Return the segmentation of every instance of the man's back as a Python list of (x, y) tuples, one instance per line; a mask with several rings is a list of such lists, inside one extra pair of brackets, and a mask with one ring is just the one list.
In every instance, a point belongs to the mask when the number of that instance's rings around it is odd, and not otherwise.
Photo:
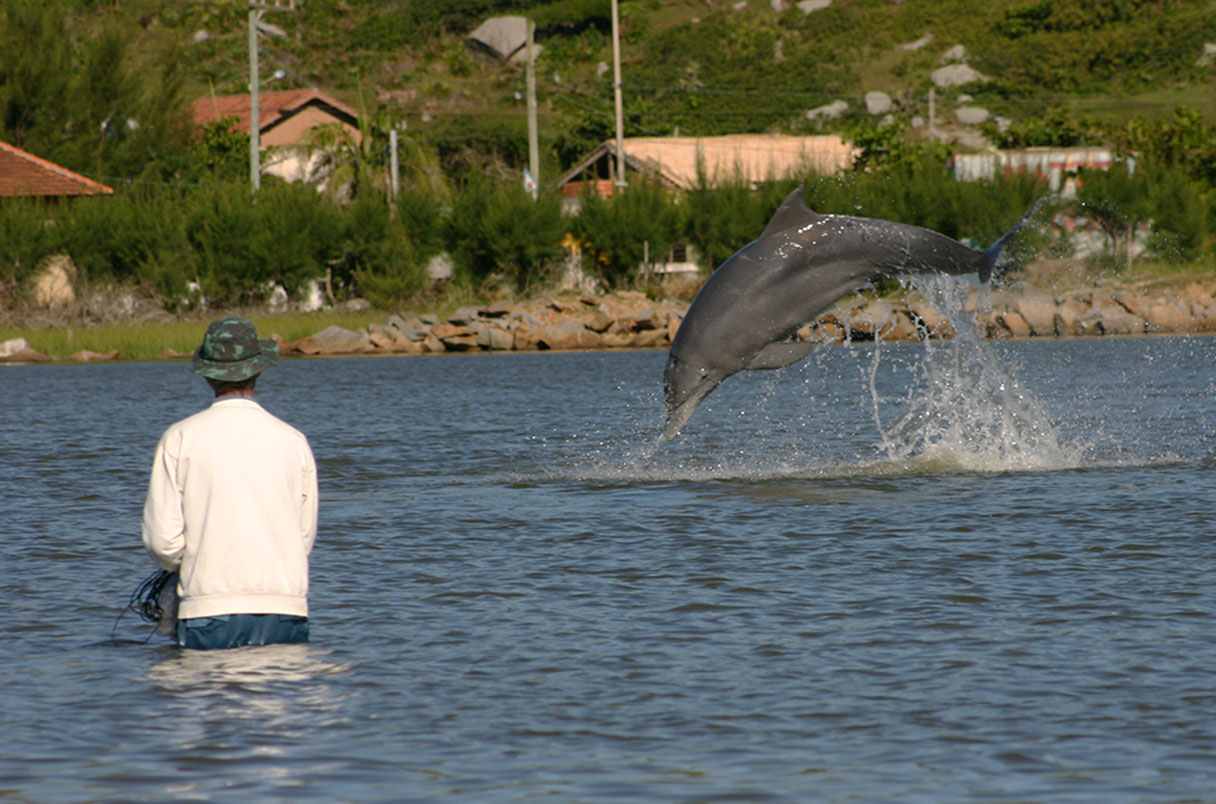
[(277, 613), (307, 616), (307, 556), (315, 539), (317, 500), (315, 466), (305, 436), (245, 397), (219, 397), (208, 409), (168, 427), (156, 452), (144, 522), (145, 543), (166, 569), (180, 561), (182, 593), (180, 617), (187, 618), (236, 613)]

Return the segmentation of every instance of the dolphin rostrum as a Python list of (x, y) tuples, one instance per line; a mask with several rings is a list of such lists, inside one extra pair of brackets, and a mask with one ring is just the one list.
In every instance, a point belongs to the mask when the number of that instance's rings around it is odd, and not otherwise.
[(947, 236), (921, 227), (872, 218), (816, 213), (804, 203), (802, 186), (787, 195), (759, 238), (737, 252), (711, 275), (692, 302), (671, 346), (664, 374), (667, 415), (664, 439), (676, 438), (701, 401), (725, 379), (738, 371), (783, 368), (805, 357), (818, 343), (793, 340), (795, 332), (831, 307), (837, 300), (882, 276), (922, 273), (977, 274), (985, 283), (1000, 266), (1002, 254), (1039, 204), (985, 252), (973, 249)]

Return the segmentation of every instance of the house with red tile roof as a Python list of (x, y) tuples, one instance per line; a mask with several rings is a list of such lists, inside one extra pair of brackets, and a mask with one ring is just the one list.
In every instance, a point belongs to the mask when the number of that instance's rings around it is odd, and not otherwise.
[(114, 189), (16, 147), (0, 141), (0, 197), (58, 197), (113, 194)]
[[(361, 140), (357, 111), (352, 107), (315, 88), (258, 93), (259, 138), (261, 146), (306, 146), (309, 133), (318, 126), (337, 123), (342, 125), (356, 144)], [(251, 98), (249, 94), (205, 97), (195, 102), (191, 108), (196, 125), (202, 126), (227, 117), (236, 117), (233, 130), (247, 134), (250, 129)]]

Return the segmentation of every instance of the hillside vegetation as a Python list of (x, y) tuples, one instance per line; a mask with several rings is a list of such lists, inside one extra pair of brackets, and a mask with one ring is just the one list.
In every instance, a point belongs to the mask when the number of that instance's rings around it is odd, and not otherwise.
[[(610, 0), (305, 0), (265, 15), (285, 35), (260, 38), (263, 90), (317, 86), (361, 110), (365, 142), (337, 151), (352, 196), (315, 200), (297, 188), (269, 186), (259, 209), (249, 198), (247, 141), (217, 125), (200, 136), (188, 122), (187, 106), (201, 96), (248, 92), (248, 6), (236, 0), (6, 0), (0, 11), (0, 138), (117, 188), (121, 199), (91, 199), (52, 209), (11, 202), (0, 206), (0, 306), (11, 306), (24, 292), (22, 284), (49, 250), (69, 250), (87, 281), (137, 285), (173, 305), (190, 305), (184, 289), (193, 281), (215, 302), (250, 301), (272, 282), (296, 292), (305, 280), (329, 273), (340, 295), (357, 293), (387, 304), (429, 290), (424, 265), (442, 251), (450, 254), (466, 293), (491, 285), (519, 293), (552, 275), (563, 237), (572, 232), (586, 242), (606, 286), (633, 284), (644, 240), (654, 252), (681, 237), (695, 242), (710, 268), (760, 226), (790, 182), (752, 198), (728, 188), (707, 188), (682, 200), (639, 186), (632, 200), (591, 206), (575, 223), (564, 221), (548, 181), (614, 132)], [(1203, 63), (1204, 44), (1216, 42), (1216, 0), (934, 0), (838, 0), (809, 14), (791, 0), (621, 0), (625, 135), (705, 135), (748, 132), (840, 133), (866, 148), (862, 169), (843, 184), (817, 186), (822, 208), (893, 217), (977, 240), (1001, 229), (1037, 192), (1028, 182), (996, 190), (958, 188), (944, 170), (952, 146), (925, 135), (930, 90), (934, 89), (939, 133), (949, 136), (960, 94), (995, 115), (981, 133), (999, 146), (1107, 143), (1138, 152), (1145, 170), (1111, 179), (1105, 217), (1113, 233), (1129, 221), (1154, 221), (1167, 255), (1190, 260), (1210, 249), (1216, 168), (1216, 65)], [(536, 205), (518, 189), (528, 160), (523, 68), (479, 61), (464, 40), (480, 22), (499, 15), (526, 15), (536, 23), (542, 193)], [(951, 88), (935, 88), (929, 76), (958, 44), (967, 63), (990, 80)], [(405, 189), (393, 205), (385, 204), (386, 131), (402, 134)], [(891, 118), (869, 115), (863, 96), (876, 89), (893, 97)], [(839, 118), (808, 118), (807, 111), (840, 99), (849, 109)]]

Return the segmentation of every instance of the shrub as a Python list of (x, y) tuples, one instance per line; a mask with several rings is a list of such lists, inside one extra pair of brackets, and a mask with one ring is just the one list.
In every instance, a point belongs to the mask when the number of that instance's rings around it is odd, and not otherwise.
[(583, 197), (580, 211), (573, 222), (574, 234), (587, 245), (586, 251), (592, 256), (594, 267), (602, 283), (608, 288), (625, 288), (635, 284), (646, 253), (653, 255), (664, 255), (682, 231), (680, 209), (656, 182), (636, 180), (627, 189), (609, 198), (587, 195)]
[(340, 283), (348, 283), (377, 308), (388, 309), (424, 288), (427, 280), (425, 268), (407, 236), (405, 227), (400, 218), (394, 217), (386, 202), (377, 195), (362, 193), (342, 212), (342, 256), (337, 273)]
[(524, 290), (546, 273), (561, 252), (561, 241), (566, 231), (566, 223), (562, 217), (560, 196), (550, 193), (541, 193), (536, 200), (519, 183), (501, 184), (483, 174), (471, 170), (466, 176), (462, 190), (456, 194), (448, 226), (449, 250), (462, 277), (479, 288), (496, 277), (508, 279), (517, 290)]
[(55, 225), (55, 211), (39, 199), (13, 198), (0, 198), (0, 302), (17, 297), (18, 288), (24, 286), (44, 257), (55, 250), (59, 237), (59, 232)]
[(186, 217), (187, 236), (191, 249), (188, 262), (207, 297), (220, 305), (242, 305), (264, 301), (269, 283), (280, 283), (290, 292), (301, 290), (309, 280), (323, 276), (333, 260), (341, 259), (341, 225), (337, 209), (309, 187), (270, 181), (253, 197), (244, 185), (224, 185), (204, 188), (192, 198)]

